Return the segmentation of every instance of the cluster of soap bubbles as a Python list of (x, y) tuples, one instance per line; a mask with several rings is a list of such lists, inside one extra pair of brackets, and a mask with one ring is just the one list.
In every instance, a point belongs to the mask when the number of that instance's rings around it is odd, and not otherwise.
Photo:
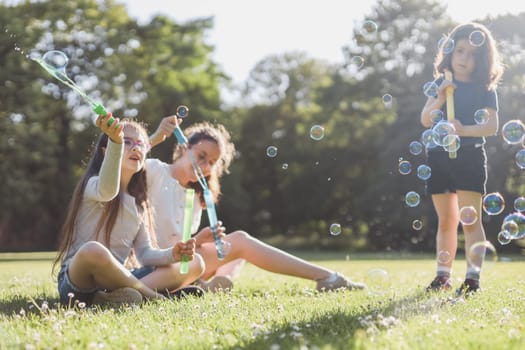
[[(404, 200), (406, 206), (412, 208), (419, 206), (421, 198), (418, 192), (413, 190), (409, 190), (405, 195)], [(419, 164), (415, 169), (415, 173), (418, 179), (424, 181), (428, 180), (431, 176), (432, 172), (430, 167), (426, 164)], [(425, 148), (424, 143), (418, 140), (413, 140), (408, 147), (409, 153), (414, 156), (418, 156), (422, 154)], [(398, 162), (398, 170), (401, 175), (407, 175), (411, 173), (413, 168), (412, 162), (401, 157)], [(412, 229), (419, 232), (423, 227), (423, 222), (416, 218), (412, 223)]]
[[(501, 225), (501, 230), (497, 236), (498, 242), (502, 245), (508, 244), (513, 240), (525, 238), (525, 216), (523, 213), (525, 210), (525, 197), (520, 196), (514, 200), (514, 209), (515, 211), (505, 216)], [(466, 257), (470, 265), (479, 270), (480, 270), (483, 263), (486, 267), (487, 263), (493, 262), (498, 260), (496, 249), (490, 241), (481, 241), (473, 244), (466, 253)], [(501, 214), (505, 208), (505, 201), (503, 196), (498, 192), (493, 192), (485, 195), (482, 199), (482, 208), (485, 213), (491, 216), (495, 216)], [(465, 206), (460, 209), (459, 214), (460, 222), (464, 225), (473, 225), (479, 220), (479, 216), (476, 210), (473, 206)], [(446, 251), (439, 251), (437, 258), (439, 263), (444, 264), (448, 263), (452, 258), (450, 252)]]
[(523, 147), (515, 153), (515, 162), (517, 166), (521, 169), (525, 169), (525, 124), (520, 120), (516, 119), (507, 121), (503, 126), (501, 132), (502, 137), (505, 142), (510, 145), (520, 145)]
[[(356, 35), (356, 37), (360, 37), (364, 38), (368, 40), (372, 40), (377, 34), (378, 28), (378, 24), (371, 20), (365, 20), (360, 23), (357, 23), (354, 27), (354, 32)], [(363, 67), (365, 63), (365, 59), (360, 55), (354, 55), (348, 58), (348, 63), (346, 66), (348, 70), (352, 72), (356, 72)]]
[[(414, 166), (416, 176), (419, 180), (426, 181), (431, 177), (432, 173), (430, 166), (426, 164), (420, 164), (416, 167)], [(404, 201), (406, 205), (411, 208), (419, 206), (421, 199), (420, 195), (417, 191), (411, 190), (405, 194)], [(400, 157), (398, 161), (398, 172), (402, 175), (407, 175), (411, 173), (413, 169), (412, 161)], [(422, 154), (425, 149), (424, 141), (414, 140), (408, 146), (409, 153), (414, 156), (418, 156)], [(416, 218), (412, 223), (412, 229), (419, 232), (423, 227), (423, 222)]]
[[(523, 213), (525, 210), (525, 197), (520, 196), (513, 201), (514, 209), (515, 211), (505, 216), (502, 222), (500, 231), (497, 236), (498, 242), (502, 245), (508, 244), (513, 240), (518, 240), (525, 237), (525, 216)], [(491, 212), (501, 213), (505, 204), (503, 197), (498, 193), (492, 193), (485, 196), (483, 204), (484, 209), (487, 206)], [(489, 197), (489, 203), (485, 204), (486, 198)]]

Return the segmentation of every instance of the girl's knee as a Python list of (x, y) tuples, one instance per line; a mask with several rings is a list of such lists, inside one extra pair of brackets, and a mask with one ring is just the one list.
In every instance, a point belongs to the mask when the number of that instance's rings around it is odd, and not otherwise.
[(74, 259), (79, 259), (86, 263), (93, 265), (97, 265), (104, 264), (111, 260), (111, 254), (107, 248), (102, 244), (96, 241), (89, 241), (82, 245), (79, 249), (75, 255)]
[(193, 275), (194, 274), (199, 276), (199, 277), (204, 273), (206, 265), (204, 260), (202, 256), (201, 255), (196, 253), (193, 259), (190, 263), (190, 269)]
[(248, 233), (244, 231), (238, 230), (239, 231), (235, 231), (227, 235), (230, 241), (235, 242), (245, 241), (253, 239), (253, 237)]

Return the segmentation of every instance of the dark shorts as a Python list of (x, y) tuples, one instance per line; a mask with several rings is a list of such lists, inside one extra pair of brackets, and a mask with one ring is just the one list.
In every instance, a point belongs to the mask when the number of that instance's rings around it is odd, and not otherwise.
[(463, 146), (458, 150), (456, 159), (450, 159), (448, 152), (439, 150), (433, 151), (429, 151), (427, 155), (427, 163), (431, 169), (431, 177), (427, 180), (426, 187), (427, 194), (435, 194), (455, 192), (458, 190), (469, 191), (485, 194), (486, 190), (487, 174), (487, 160), (485, 151), (483, 145), (470, 145)]
[[(58, 275), (58, 289), (60, 301), (62, 304), (69, 305), (73, 305), (75, 300), (88, 304), (90, 304), (94, 294), (100, 290), (105, 290), (102, 288), (93, 288), (87, 289), (78, 287), (71, 282), (68, 275), (68, 265), (63, 265)], [(140, 279), (144, 277), (155, 270), (156, 266), (145, 266), (140, 268), (129, 270), (136, 278)]]

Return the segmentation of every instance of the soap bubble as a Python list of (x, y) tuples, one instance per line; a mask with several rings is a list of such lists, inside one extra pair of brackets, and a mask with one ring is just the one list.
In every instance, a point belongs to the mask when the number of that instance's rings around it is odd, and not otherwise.
[(337, 223), (332, 223), (330, 227), (330, 234), (334, 236), (336, 236), (340, 235), (342, 231), (341, 226), (341, 225)]
[(274, 146), (269, 146), (268, 148), (267, 146), (266, 152), (267, 156), (272, 158), (277, 156), (278, 150), (278, 148)]
[(494, 193), (489, 193), (484, 196), (483, 199), (483, 208), (485, 212), (489, 215), (497, 215), (501, 213), (504, 209), (505, 205), (505, 202), (503, 196), (498, 192), (492, 192)]
[(324, 128), (320, 125), (313, 125), (310, 130), (310, 137), (314, 140), (318, 141), (321, 140), (324, 136)]

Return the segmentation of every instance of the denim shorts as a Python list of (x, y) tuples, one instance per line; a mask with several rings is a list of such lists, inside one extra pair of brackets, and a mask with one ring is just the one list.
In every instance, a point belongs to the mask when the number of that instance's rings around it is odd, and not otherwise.
[[(58, 283), (58, 288), (60, 303), (72, 306), (74, 301), (83, 302), (90, 305), (93, 297), (96, 291), (105, 290), (104, 288), (80, 288), (74, 285), (70, 280), (68, 274), (68, 265), (62, 265), (57, 277)], [(154, 266), (146, 266), (130, 270), (130, 271), (136, 278), (141, 279), (152, 272), (157, 268)]]
[(483, 145), (467, 145), (460, 147), (457, 153), (457, 158), (453, 159), (449, 158), (448, 152), (440, 150), (429, 151), (427, 155), (427, 162), (431, 169), (431, 176), (427, 181), (427, 194), (435, 194), (455, 192), (458, 190), (469, 191), (485, 194), (486, 190), (487, 174), (487, 160), (485, 151)]

